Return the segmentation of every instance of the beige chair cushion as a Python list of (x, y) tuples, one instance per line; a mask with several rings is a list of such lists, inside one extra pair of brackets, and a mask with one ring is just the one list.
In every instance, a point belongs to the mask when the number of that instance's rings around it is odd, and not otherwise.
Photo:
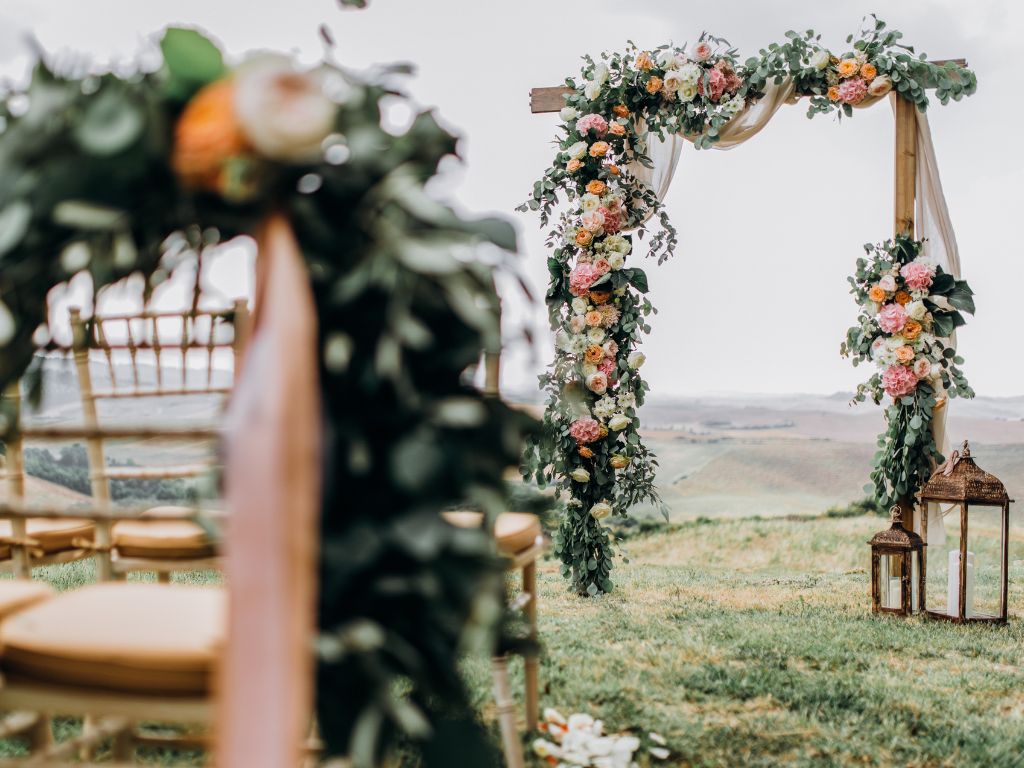
[(208, 693), (219, 648), (225, 639), (226, 595), (221, 588), (160, 584), (113, 582), (92, 585), (66, 592), (17, 613), (0, 624), (0, 664), (7, 673), (18, 679), (155, 695), (192, 695)]
[[(499, 550), (506, 554), (516, 554), (530, 547), (542, 533), (539, 518), (534, 514), (517, 512), (507, 512), (499, 515), (495, 523), (495, 537)], [(465, 528), (479, 528), (483, 522), (483, 515), (476, 512), (452, 511), (441, 514), (452, 525)]]
[(216, 548), (203, 528), (192, 520), (162, 518), (191, 512), (192, 508), (184, 507), (166, 506), (149, 509), (142, 519), (119, 521), (112, 526), (113, 544), (119, 554), (128, 557), (163, 559), (196, 559), (214, 556)]
[[(48, 554), (74, 548), (73, 540), (81, 538), (91, 541), (94, 534), (94, 527), (92, 521), (79, 519), (38, 519), (28, 519), (26, 526), (28, 538), (36, 540), (43, 551)], [(1, 519), (0, 524), (0, 538), (13, 536), (11, 519)], [(10, 548), (7, 544), (0, 546), (0, 559), (10, 558)]]
[(35, 604), (56, 594), (54, 590), (48, 583), (26, 579), (15, 579), (13, 580), (0, 580), (0, 619), (5, 618), (19, 610)]

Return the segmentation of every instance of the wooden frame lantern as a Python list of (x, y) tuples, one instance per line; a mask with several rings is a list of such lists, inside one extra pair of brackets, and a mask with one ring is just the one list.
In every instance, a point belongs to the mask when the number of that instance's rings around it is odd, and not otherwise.
[(871, 568), (872, 612), (877, 613), (911, 616), (924, 610), (925, 600), (925, 575), (924, 540), (914, 532), (906, 529), (902, 524), (902, 511), (898, 504), (891, 509), (892, 524), (890, 528), (876, 533), (869, 543), (871, 547)]
[[(928, 617), (950, 620), (957, 623), (974, 622), (1007, 623), (1009, 524), (1009, 507), (1012, 502), (1003, 483), (993, 475), (979, 468), (971, 455), (969, 443), (965, 440), (960, 451), (954, 451), (946, 462), (936, 470), (922, 489), (920, 499), (923, 507), (930, 502), (960, 507), (959, 547), (949, 552), (947, 582), (947, 603), (944, 610), (927, 610)], [(971, 508), (996, 508), (1000, 511), (998, 525), (985, 527), (974, 523), (974, 529), (993, 534), (994, 541), (980, 542), (981, 546), (969, 546)], [(993, 614), (975, 607), (975, 585), (999, 587), (998, 606)], [(927, 514), (922, 511), (923, 534), (927, 537)], [(994, 585), (988, 583), (994, 569), (998, 575)], [(990, 567), (994, 560), (996, 569)]]

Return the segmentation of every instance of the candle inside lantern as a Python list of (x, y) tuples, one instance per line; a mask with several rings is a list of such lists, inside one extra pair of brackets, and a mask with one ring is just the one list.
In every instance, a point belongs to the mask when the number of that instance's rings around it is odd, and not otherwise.
[(901, 577), (890, 576), (888, 580), (888, 598), (887, 603), (882, 607), (897, 609), (902, 607), (901, 592)]
[[(959, 616), (960, 566), (960, 554), (959, 550), (949, 551), (948, 562), (948, 570), (949, 576), (947, 598), (947, 613), (952, 616)], [(970, 617), (973, 613), (974, 585), (974, 572), (975, 558), (973, 552), (967, 551), (965, 590), (965, 605), (964, 618)]]

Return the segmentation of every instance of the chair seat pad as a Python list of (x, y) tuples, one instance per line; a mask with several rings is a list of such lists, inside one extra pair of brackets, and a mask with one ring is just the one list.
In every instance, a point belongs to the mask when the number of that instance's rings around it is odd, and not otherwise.
[(143, 518), (136, 520), (125, 520), (115, 523), (112, 528), (113, 543), (119, 554), (126, 557), (185, 559), (212, 557), (215, 553), (215, 545), (201, 526), (192, 520), (178, 519), (160, 519), (168, 516), (191, 512), (191, 507), (157, 507), (147, 511)]
[[(516, 554), (530, 547), (542, 533), (541, 525), (538, 516), (529, 513), (515, 512), (507, 512), (499, 515), (495, 523), (495, 537), (499, 550), (505, 554)], [(483, 523), (483, 515), (476, 512), (453, 511), (442, 513), (443, 517), (452, 525), (465, 528), (479, 528)]]
[(54, 596), (56, 592), (50, 585), (44, 582), (25, 579), (18, 579), (8, 580), (0, 580), (0, 620), (20, 610)]
[(0, 664), (7, 673), (19, 679), (109, 690), (160, 695), (200, 695), (208, 693), (216, 660), (226, 634), (226, 595), (222, 588), (163, 584), (113, 582), (92, 585), (60, 594), (17, 613), (0, 624)]
[[(80, 519), (61, 519), (33, 518), (27, 520), (26, 529), (28, 538), (36, 540), (43, 551), (48, 554), (74, 548), (73, 540), (81, 538), (91, 541), (94, 534), (94, 526), (91, 521)], [(10, 519), (2, 519), (0, 523), (0, 537), (10, 537), (14, 534)], [(10, 556), (10, 546), (4, 544), (0, 550), (0, 558), (5, 559)]]

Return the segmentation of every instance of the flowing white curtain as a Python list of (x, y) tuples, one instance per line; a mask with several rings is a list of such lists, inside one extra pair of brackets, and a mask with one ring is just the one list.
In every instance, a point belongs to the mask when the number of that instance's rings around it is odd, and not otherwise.
[[(916, 143), (916, 237), (925, 240), (925, 253), (935, 260), (944, 270), (959, 279), (961, 274), (958, 249), (942, 186), (927, 116), (918, 111)], [(719, 140), (713, 147), (722, 150), (734, 148), (758, 134), (784, 104), (796, 102), (792, 80), (788, 78), (779, 84), (768, 83), (764, 97), (746, 108), (721, 130)], [(628, 166), (629, 172), (652, 189), (661, 201), (665, 199), (678, 166), (686, 136), (670, 134), (664, 141), (655, 136), (643, 136), (646, 152), (654, 166), (649, 168), (635, 161)], [(950, 446), (946, 431), (947, 405), (934, 413), (932, 429), (936, 444), (943, 453), (948, 455)], [(930, 504), (928, 515), (928, 536), (930, 544), (942, 544), (946, 539), (939, 505)], [(867, 97), (857, 108), (870, 107), (884, 97)], [(894, 111), (896, 96), (894, 92), (889, 98)], [(920, 520), (915, 518), (915, 528), (920, 530)], [(955, 346), (955, 333), (950, 342)]]

